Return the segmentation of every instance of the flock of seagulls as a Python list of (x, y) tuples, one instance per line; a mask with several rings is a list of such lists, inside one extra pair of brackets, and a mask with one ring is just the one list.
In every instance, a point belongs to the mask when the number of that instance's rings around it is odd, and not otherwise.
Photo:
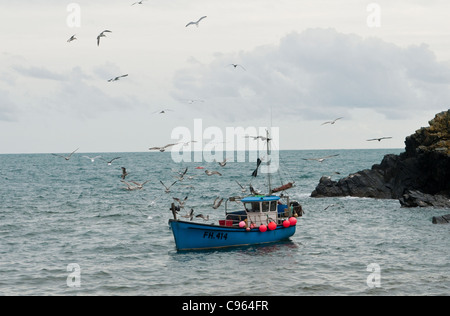
[[(326, 157), (307, 158), (302, 158), (302, 160), (312, 161), (316, 161), (321, 163), (327, 159), (339, 156), (339, 154), (333, 154), (335, 155), (324, 156)], [(328, 124), (332, 125), (336, 124), (336, 122), (344, 118), (345, 117), (339, 117), (332, 120), (323, 122), (321, 125), (325, 125)], [(377, 141), (379, 142), (383, 140), (390, 139), (393, 137), (381, 137), (377, 138), (367, 139), (367, 141)], [(258, 138), (259, 137), (254, 137), (254, 139)]]
[[(325, 125), (328, 124), (333, 125), (339, 120), (343, 119), (345, 117), (339, 117), (333, 120), (327, 121), (322, 123), (321, 125)], [(367, 141), (376, 141), (380, 142), (381, 140), (392, 139), (392, 137), (388, 136), (384, 137), (381, 137), (377, 138), (367, 139)]]
[[(126, 185), (125, 189), (130, 191), (143, 189), (144, 185), (150, 181), (148, 180), (144, 182), (130, 181), (125, 181), (128, 173), (125, 167), (121, 167), (122, 172), (120, 181)], [(184, 180), (188, 169), (186, 168), (183, 172), (179, 172), (176, 180), (168, 186), (166, 185), (160, 180), (161, 185), (164, 187), (164, 193), (170, 193), (173, 186), (179, 182)], [(178, 144), (179, 143), (173, 143), (160, 147), (150, 147), (149, 150), (154, 151), (164, 152), (168, 149)], [(339, 156), (338, 154), (315, 158), (301, 158), (305, 160), (322, 162), (327, 159)], [(89, 159), (93, 162), (97, 159), (105, 160), (109, 166), (114, 161), (121, 158), (117, 157), (107, 161), (100, 156), (91, 157), (87, 156), (83, 156), (84, 158)], [(97, 46), (100, 46), (101, 38), (106, 38), (107, 33), (112, 33), (112, 30), (104, 29), (97, 37)], [(187, 27), (194, 26), (199, 27), (199, 24), (208, 16), (201, 16), (198, 20), (189, 22), (184, 26)], [(187, 195), (183, 200), (173, 197), (173, 200), (179, 204), (180, 209), (185, 207), (188, 197)], [(212, 204), (212, 209), (218, 209), (221, 205), (223, 201), (223, 198), (217, 197)], [(66, 156), (57, 154), (52, 154), (52, 155), (64, 158), (66, 161), (70, 160), (74, 153), (80, 149), (78, 148)], [(128, 74), (123, 74), (107, 80), (109, 82), (116, 82), (123, 78), (128, 77)], [(342, 117), (335, 118), (336, 119), (324, 122), (320, 125), (334, 125), (338, 121), (344, 118)], [(205, 175), (210, 176), (216, 175), (223, 176), (220, 172), (213, 170), (205, 170)], [(246, 138), (251, 138), (254, 140), (260, 140), (264, 141), (271, 140), (263, 136), (246, 136)], [(246, 72), (246, 68), (240, 64), (234, 63), (227, 65), (235, 69), (240, 68)], [(377, 138), (367, 139), (367, 141), (380, 141), (393, 138), (391, 137), (381, 137)], [(194, 218), (194, 210), (192, 208), (184, 217), (192, 219)], [(154, 114), (164, 114), (169, 111), (173, 111), (170, 109), (160, 109), (162, 110), (155, 111)], [(236, 180), (235, 181), (240, 188), (242, 193), (246, 193), (246, 188)], [(190, 104), (197, 102), (204, 102), (204, 100), (195, 99), (185, 100)], [(74, 34), (66, 41), (70, 43), (77, 40), (76, 34)], [(227, 159), (225, 159), (221, 162), (217, 162), (220, 167), (225, 167), (227, 163)], [(138, 5), (142, 5), (145, 0), (140, 0), (131, 4), (131, 6)], [(204, 216), (200, 214), (195, 217), (200, 219), (209, 220), (209, 216)], [(250, 191), (256, 192), (251, 186)]]

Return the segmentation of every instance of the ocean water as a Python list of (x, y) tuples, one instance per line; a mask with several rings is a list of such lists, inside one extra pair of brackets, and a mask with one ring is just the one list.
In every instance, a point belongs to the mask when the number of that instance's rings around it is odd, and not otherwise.
[[(211, 206), (215, 198), (239, 195), (241, 191), (234, 180), (247, 184), (256, 165), (253, 161), (229, 162), (223, 168), (212, 162), (175, 163), (169, 153), (89, 153), (109, 159), (120, 156), (111, 166), (98, 159), (92, 162), (77, 152), (69, 161), (47, 154), (0, 155), (0, 295), (141, 295), (156, 296), (239, 295), (450, 295), (450, 225), (432, 225), (431, 217), (450, 213), (450, 209), (402, 209), (398, 201), (347, 197), (316, 199), (309, 197), (322, 175), (329, 175), (336, 179), (379, 163), (385, 154), (402, 152), (399, 150), (322, 150), (318, 151), (281, 151), (281, 173), (274, 174), (272, 181), (295, 181), (296, 185), (288, 194), (302, 204), (305, 214), (299, 221), (296, 234), (288, 241), (269, 245), (194, 252), (177, 252), (168, 222), (172, 215), (169, 209), (174, 197), (188, 197), (186, 209), (193, 208), (197, 214), (209, 215), (214, 222), (224, 215), (223, 206), (215, 211)], [(120, 177), (122, 165), (128, 169), (127, 181), (149, 181), (142, 190), (126, 191)], [(175, 184), (170, 193), (165, 193), (160, 181), (168, 185), (175, 181), (176, 171), (181, 171), (186, 167), (191, 178)], [(336, 154), (340, 155), (322, 163), (300, 159)], [(207, 176), (198, 166), (220, 171), (224, 176)], [(259, 176), (252, 184), (262, 190), (267, 181), (267, 177)]]

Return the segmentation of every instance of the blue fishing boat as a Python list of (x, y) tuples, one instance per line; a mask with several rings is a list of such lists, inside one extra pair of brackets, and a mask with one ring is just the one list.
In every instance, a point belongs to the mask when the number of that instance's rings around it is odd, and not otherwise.
[[(265, 195), (258, 194), (251, 188), (252, 195), (244, 197), (231, 197), (225, 200), (225, 217), (217, 222), (209, 224), (193, 222), (193, 209), (189, 220), (181, 220), (176, 217), (181, 208), (172, 204), (171, 208), (174, 218), (169, 220), (169, 225), (173, 233), (177, 250), (201, 250), (271, 243), (287, 240), (296, 233), (297, 220), (303, 213), (301, 205), (297, 201), (293, 201), (283, 193), (295, 184), (291, 182), (274, 189), (270, 189), (270, 173), (268, 173), (269, 179), (269, 194)], [(230, 202), (239, 203), (241, 209), (229, 211)], [(252, 176), (256, 177), (258, 168), (262, 161), (258, 158), (257, 167)], [(279, 197), (273, 193), (283, 192)], [(267, 136), (267, 144), (271, 138)]]
[(244, 206), (243, 210), (227, 213), (227, 201), (238, 201), (235, 197), (227, 199), (226, 204), (226, 214), (225, 219), (215, 223), (208, 224), (179, 220), (174, 216), (176, 218), (168, 220), (173, 233), (177, 250), (196, 250), (220, 248), (261, 244), (277, 242), (288, 239), (296, 233), (297, 216), (301, 216), (301, 206), (295, 201), (284, 204), (280, 201), (281, 197), (272, 195), (270, 196), (252, 196), (246, 197), (240, 200)]

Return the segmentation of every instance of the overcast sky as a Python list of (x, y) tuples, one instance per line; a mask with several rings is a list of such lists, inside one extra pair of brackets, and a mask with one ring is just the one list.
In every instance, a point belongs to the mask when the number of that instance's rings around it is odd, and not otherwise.
[[(59, 0), (20, 0), (0, 3), (0, 153), (67, 153), (79, 147), (81, 152), (108, 152), (143, 151), (172, 142), (171, 134), (176, 127), (186, 127), (194, 132), (194, 119), (202, 119), (203, 128), (218, 127), (224, 131), (228, 127), (263, 127), (272, 125), (280, 128), (280, 149), (404, 148), (404, 139), (433, 118), (435, 114), (450, 108), (450, 25), (448, 21), (450, 1), (436, 0), (387, 1), (335, 0), (310, 1), (294, 0), (269, 1), (265, 0), (148, 0), (132, 6), (136, 0), (63, 1)], [(394, 138), (379, 143), (365, 141), (382, 135)], [(206, 15), (199, 27), (184, 25)], [(105, 29), (110, 31), (97, 47), (97, 36)], [(124, 74), (130, 75), (112, 83), (106, 80)], [(344, 117), (333, 125), (320, 125), (338, 117)], [(161, 115), (153, 112), (167, 108), (173, 110)], [(245, 69), (231, 67), (231, 63), (241, 64)], [(77, 40), (66, 42), (75, 33)]]

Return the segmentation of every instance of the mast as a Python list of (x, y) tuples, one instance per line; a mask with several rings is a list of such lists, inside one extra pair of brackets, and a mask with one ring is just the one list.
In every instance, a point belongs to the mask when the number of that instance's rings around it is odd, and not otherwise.
[(270, 166), (269, 153), (270, 155), (269, 144), (270, 140), (269, 136), (269, 132), (266, 128), (267, 147), (266, 149), (267, 155), (267, 160), (268, 158), (267, 164), (268, 182), (269, 192), (269, 196), (272, 195), (271, 180), (270, 170)]

